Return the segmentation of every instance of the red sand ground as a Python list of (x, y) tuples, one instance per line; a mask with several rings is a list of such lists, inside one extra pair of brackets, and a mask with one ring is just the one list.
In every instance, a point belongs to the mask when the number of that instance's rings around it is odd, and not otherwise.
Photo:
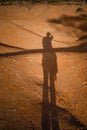
[[(87, 100), (86, 102), (87, 96), (87, 53), (83, 51), (87, 49), (86, 45), (87, 43), (87, 6), (84, 4), (84, 11), (80, 13), (75, 10), (80, 6), (74, 5), (52, 5), (44, 4), (26, 5), (26, 4), (22, 6), (18, 5), (6, 6), (0, 6), (0, 130), (34, 130), (44, 130), (41, 125), (44, 119), (42, 118), (43, 100), (43, 80), (44, 74), (43, 76), (42, 58), (43, 54), (42, 52), (38, 53), (39, 49), (43, 49), (42, 42), (43, 37), (46, 36), (46, 33), (49, 32), (54, 36), (52, 43), (53, 48), (64, 48), (68, 47), (68, 48), (73, 46), (77, 48), (76, 51), (71, 51), (64, 49), (68, 52), (64, 52), (64, 50), (60, 50), (60, 52), (56, 51), (55, 53), (57, 57), (57, 69), (58, 67), (57, 80), (55, 81), (55, 85), (56, 107), (58, 120), (60, 130), (86, 130), (87, 124)], [(82, 50), (82, 53), (78, 52), (79, 49)], [(47, 117), (46, 113), (44, 118), (48, 118)], [(30, 50), (26, 53), (26, 50)], [(49, 128), (52, 128), (51, 124)], [(51, 104), (49, 103), (51, 108)]]

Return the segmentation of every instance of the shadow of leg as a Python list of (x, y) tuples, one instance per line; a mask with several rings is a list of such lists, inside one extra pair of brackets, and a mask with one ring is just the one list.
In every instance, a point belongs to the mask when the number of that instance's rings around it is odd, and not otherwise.
[(55, 90), (55, 86), (54, 79), (55, 81), (54, 76), (55, 76), (52, 72), (50, 75), (50, 104), (51, 102), (50, 108), (51, 116), (51, 120), (52, 130), (59, 130), (58, 117), (58, 113), (56, 107), (56, 99)]
[(48, 88), (48, 71), (47, 73), (44, 69), (44, 79), (43, 92), (43, 97), (42, 110), (42, 130), (50, 130), (50, 112), (49, 109), (50, 111), (49, 106), (49, 101)]

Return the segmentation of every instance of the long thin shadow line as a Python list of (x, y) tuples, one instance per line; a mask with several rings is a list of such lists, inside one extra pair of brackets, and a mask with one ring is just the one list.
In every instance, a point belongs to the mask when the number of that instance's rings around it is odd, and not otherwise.
[[(30, 30), (20, 25), (13, 22), (9, 22), (10, 24), (18, 26), (20, 28), (21, 28), (26, 31), (29, 32), (33, 33), (35, 35), (39, 36), (39, 37), (43, 38), (43, 36)], [(68, 44), (68, 43), (62, 41), (54, 40), (56, 39), (52, 40), (59, 43), (67, 44)], [(75, 42), (77, 41), (72, 41), (74, 42), (68, 42), (70, 43), (69, 44)]]
[[(26, 31), (38, 36), (42, 38), (44, 37), (44, 36), (34, 32), (20, 25), (13, 22), (11, 22), (9, 21), (8, 23), (19, 27), (20, 28)], [(62, 41), (60, 41), (53, 39), (53, 41), (58, 43), (67, 44), (69, 45), (70, 44), (72, 44), (75, 42), (77, 41), (69, 42), (70, 43), (69, 44), (67, 43)], [(6, 21), (6, 23), (7, 23), (7, 22)]]
[(27, 50), (15, 52), (11, 52), (3, 53), (0, 54), (0, 57), (5, 57), (16, 56), (21, 55), (32, 54), (37, 53), (50, 52), (63, 52), (76, 53), (86, 53), (87, 52), (87, 48), (82, 49), (81, 47), (77, 46), (73, 47), (60, 48), (46, 49), (37, 49)]
[(43, 36), (32, 31), (20, 25), (13, 22), (9, 22), (9, 23), (17, 26), (28, 32), (34, 33), (33, 34), (38, 36), (42, 38)]
[(2, 43), (0, 43), (0, 47), (1, 46), (12, 48), (17, 49), (26, 50), (26, 49), (19, 47), (14, 46)]

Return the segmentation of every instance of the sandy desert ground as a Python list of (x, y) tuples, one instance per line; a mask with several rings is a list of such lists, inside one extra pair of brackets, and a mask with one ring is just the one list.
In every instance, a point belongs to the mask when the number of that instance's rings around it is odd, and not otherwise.
[[(80, 5), (42, 4), (35, 4), (13, 5), (0, 6), (0, 130), (87, 130), (87, 5), (80, 6)], [(51, 40), (51, 46), (50, 48), (46, 41), (49, 41), (49, 32), (53, 37)], [(78, 8), (83, 8), (83, 11), (77, 11)], [(51, 64), (46, 68), (44, 67), (48, 64)], [(50, 72), (47, 71), (51, 68)]]

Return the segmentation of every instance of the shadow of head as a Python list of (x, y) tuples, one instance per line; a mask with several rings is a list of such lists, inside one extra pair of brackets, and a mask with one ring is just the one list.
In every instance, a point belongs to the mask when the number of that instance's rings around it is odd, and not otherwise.
[(53, 35), (49, 32), (47, 32), (46, 35), (47, 37), (53, 39)]

